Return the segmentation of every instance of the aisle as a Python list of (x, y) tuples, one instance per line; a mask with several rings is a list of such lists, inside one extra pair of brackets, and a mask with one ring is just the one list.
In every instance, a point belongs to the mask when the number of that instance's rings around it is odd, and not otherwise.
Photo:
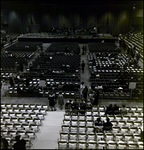
[(81, 63), (83, 59), (85, 63), (85, 69), (83, 74), (81, 70), (80, 77), (80, 81), (86, 83), (84, 84), (88, 87), (90, 87), (90, 85), (91, 85), (89, 81), (90, 77), (89, 69), (88, 65), (88, 61), (87, 56), (89, 52), (88, 45), (89, 44), (79, 44), (81, 50), (81, 54), (82, 54), (82, 49), (83, 45), (86, 45), (87, 49), (87, 52), (83, 55), (81, 55), (81, 61)]
[(37, 138), (33, 141), (33, 147), (32, 145), (31, 149), (56, 149), (58, 148), (57, 139), (58, 139), (60, 135), (59, 132), (61, 129), (61, 125), (64, 117), (64, 113), (66, 112), (62, 111), (48, 111), (48, 115), (47, 113), (45, 120), (44, 119), (43, 124), (40, 128), (40, 131), (36, 134)]

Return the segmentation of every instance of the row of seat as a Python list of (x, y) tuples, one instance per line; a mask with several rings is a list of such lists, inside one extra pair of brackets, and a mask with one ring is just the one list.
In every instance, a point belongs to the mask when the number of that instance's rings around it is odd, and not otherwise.
[(10, 150), (15, 142), (15, 136), (17, 135), (21, 135), (22, 138), (25, 139), (26, 143), (26, 148), (29, 149), (31, 148), (32, 144), (32, 140), (34, 140), (36, 138), (36, 134), (39, 130), (39, 128), (42, 124), (42, 122), (45, 118), (46, 113), (47, 114), (48, 107), (47, 105), (37, 104), (16, 104), (6, 103), (2, 103), (1, 106), (1, 133), (2, 137), (6, 138), (9, 144), (9, 146)]
[(143, 149), (143, 143), (141, 142), (128, 142), (130, 143), (124, 142), (120, 140), (117, 142), (110, 141), (110, 142), (103, 141), (101, 142), (97, 142), (92, 140), (87, 142), (86, 141), (82, 141), (78, 142), (75, 140), (59, 140), (58, 143), (58, 149)]
[(24, 50), (25, 51), (36, 51), (37, 50), (37, 46), (43, 45), (42, 44), (42, 42), (18, 42), (12, 45), (5, 49), (7, 50), (10, 51), (8, 50), (14, 51), (19, 50), (20, 51)]

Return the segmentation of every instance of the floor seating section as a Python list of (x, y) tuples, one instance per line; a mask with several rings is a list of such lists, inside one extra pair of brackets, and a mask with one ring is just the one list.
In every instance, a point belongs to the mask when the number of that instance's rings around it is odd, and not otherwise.
[[(107, 115), (106, 117), (105, 113), (106, 107), (104, 106), (96, 106), (91, 109), (92, 110), (87, 110), (84, 116), (79, 113), (77, 114), (71, 112), (67, 113), (64, 114), (64, 117), (60, 132), (60, 138), (57, 139), (58, 145), (58, 149), (139, 149), (143, 148), (143, 142), (140, 141), (140, 130), (143, 126), (143, 107), (126, 107), (128, 111), (128, 114), (124, 115), (110, 115), (108, 116), (113, 125), (113, 129), (110, 131), (106, 131), (98, 130), (100, 131), (95, 133), (93, 132), (94, 126), (94, 121), (95, 121), (97, 117), (101, 116), (101, 120), (106, 120)], [(136, 113), (139, 112), (139, 115)], [(131, 111), (133, 111), (132, 115)]]
[(32, 145), (32, 139), (33, 141), (36, 137), (36, 133), (39, 132), (39, 128), (42, 124), (42, 122), (45, 118), (45, 116), (47, 113), (48, 107), (47, 105), (39, 104), (15, 104), (5, 103), (1, 103), (1, 133), (2, 137), (6, 138), (9, 144), (9, 148), (12, 149), (12, 147), (15, 142), (15, 137), (17, 134), (22, 136), (21, 137), (26, 140), (26, 149), (30, 149)]
[(37, 46), (39, 46), (43, 43), (39, 42), (18, 42), (14, 44), (13, 44), (6, 48), (5, 47), (5, 51), (2, 51), (1, 54), (1, 72), (8, 72), (13, 73), (11, 72), (16, 72), (15, 62), (16, 63), (21, 64), (21, 63), (25, 64), (26, 59), (28, 61), (34, 56), (36, 49), (37, 51)]
[(140, 55), (141, 60), (143, 60), (143, 30), (141, 31), (135, 31), (131, 33), (127, 33), (123, 35), (119, 35), (118, 39), (119, 38), (120, 40), (123, 36), (124, 40), (124, 41), (127, 46), (127, 47), (131, 47), (132, 48), (135, 44), (137, 53), (141, 54)]
[(96, 52), (94, 53), (88, 53), (88, 62), (89, 70), (91, 74), (90, 78), (91, 86), (94, 87), (98, 87), (100, 90), (100, 98), (105, 98), (110, 99), (108, 98), (121, 99), (129, 99), (131, 95), (130, 93), (131, 91), (129, 87), (129, 83), (132, 82), (136, 82), (136, 88), (134, 89), (132, 94), (133, 98), (137, 99), (142, 98), (143, 94), (143, 70), (140, 68), (135, 68), (134, 65), (129, 66), (124, 69), (123, 70), (123, 66), (127, 63), (128, 59), (128, 58), (127, 54), (120, 54), (117, 52), (113, 52), (108, 54), (103, 52), (102, 53)]
[[(78, 93), (80, 85), (80, 55), (71, 53), (60, 52), (56, 48), (55, 52), (49, 52), (49, 49), (45, 52), (40, 54), (32, 63), (29, 68), (29, 73), (27, 73), (20, 75), (20, 80), (14, 79), (15, 83), (13, 87), (9, 87), (8, 93), (10, 97), (11, 96), (18, 96), (17, 92), (17, 88), (19, 85), (23, 93), (19, 96), (30, 96), (47, 97), (48, 95), (48, 90), (53, 89), (58, 95), (59, 91), (63, 91), (64, 97), (74, 97), (75, 93)], [(64, 47), (66, 44), (70, 46), (70, 43), (64, 43), (58, 42), (60, 43), (53, 43), (51, 47), (51, 49), (54, 47)], [(30, 87), (26, 87), (26, 76), (28, 75), (30, 79), (29, 84), (30, 82)], [(73, 44), (76, 50), (77, 49), (79, 44), (75, 43), (71, 43), (71, 47)], [(42, 87), (41, 82), (45, 82), (45, 87)]]

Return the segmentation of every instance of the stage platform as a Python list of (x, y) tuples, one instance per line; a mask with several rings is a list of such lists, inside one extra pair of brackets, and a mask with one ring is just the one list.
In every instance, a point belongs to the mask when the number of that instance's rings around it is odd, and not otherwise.
[(75, 35), (71, 36), (63, 35), (57, 35), (59, 34), (54, 35), (46, 33), (30, 33), (22, 35), (21, 34), (18, 38), (18, 41), (21, 42), (27, 41), (28, 42), (41, 42), (45, 43), (60, 42), (76, 42), (80, 43), (97, 42), (102, 42), (100, 41), (104, 40), (104, 42), (112, 42), (112, 43), (116, 41), (116, 38), (109, 34), (98, 34), (94, 36), (95, 35)]

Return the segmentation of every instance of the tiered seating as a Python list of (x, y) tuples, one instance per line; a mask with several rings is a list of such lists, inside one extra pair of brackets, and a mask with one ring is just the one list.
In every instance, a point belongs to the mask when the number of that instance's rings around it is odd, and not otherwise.
[(10, 150), (15, 142), (15, 137), (17, 134), (21, 135), (21, 138), (25, 139), (26, 143), (26, 148), (29, 149), (31, 148), (32, 144), (32, 140), (36, 138), (36, 134), (39, 130), (40, 125), (41, 126), (46, 114), (47, 114), (48, 107), (47, 105), (37, 104), (18, 104), (2, 103), (1, 106), (1, 133), (2, 137), (6, 138), (9, 144), (9, 146)]
[[(140, 54), (142, 61), (143, 59), (143, 36), (142, 32), (138, 31), (140, 32), (134, 31), (136, 32), (125, 34), (127, 35), (123, 35), (124, 41), (127, 46), (131, 48), (133, 48), (134, 44), (136, 47), (136, 51)], [(122, 37), (123, 36), (119, 36), (120, 40)]]
[(116, 43), (103, 43), (91, 42), (93, 43), (88, 43), (89, 48), (89, 52), (106, 52), (104, 51), (111, 52), (120, 52), (120, 49), (117, 49), (116, 45), (114, 44)]
[(7, 51), (10, 51), (8, 50), (13, 51), (18, 51), (16, 50), (21, 51), (26, 51), (24, 50), (29, 51), (34, 51), (38, 48), (36, 47), (39, 46), (43, 43), (39, 42), (19, 42), (15, 43), (16, 44), (9, 46), (11, 47), (6, 48)]
[(10, 52), (5, 51), (7, 52), (2, 52), (1, 55), (1, 66), (2, 70), (0, 71), (5, 72), (11, 72), (9, 73), (13, 72), (17, 72), (16, 71), (15, 63), (18, 62), (19, 64), (21, 63), (25, 64), (25, 58), (26, 56), (27, 60), (29, 60), (34, 56), (34, 52), (22, 51), (8, 51)]
[[(71, 53), (55, 52), (50, 52), (46, 51), (36, 58), (32, 63), (29, 70), (30, 72), (29, 74), (24, 74), (20, 76), (20, 80), (15, 80), (15, 84), (14, 87), (9, 87), (9, 91), (8, 92), (10, 96), (18, 96), (17, 92), (17, 88), (18, 84), (22, 90), (22, 92), (21, 96), (40, 96), (47, 97), (48, 95), (49, 89), (53, 89), (58, 95), (59, 91), (63, 91), (64, 96), (67, 97), (74, 97), (76, 91), (77, 92), (78, 92), (80, 83), (80, 55)], [(30, 86), (26, 87), (25, 83), (26, 77), (28, 75), (30, 79)], [(43, 88), (41, 87), (39, 83), (42, 79), (45, 83), (45, 87)], [(58, 45), (59, 48), (59, 43), (55, 43), (54, 45)], [(53, 47), (55, 46), (51, 46), (51, 48)]]
[[(139, 149), (143, 148), (143, 142), (140, 141), (140, 132), (139, 128), (143, 128), (143, 108), (141, 107), (127, 107), (128, 111), (128, 115), (110, 115), (108, 116), (113, 125), (113, 129), (110, 131), (100, 131), (96, 133), (93, 132), (94, 126), (94, 121), (95, 121), (97, 117), (101, 116), (101, 120), (106, 120), (105, 110), (107, 109), (103, 106), (96, 106), (98, 107), (93, 107), (92, 110), (87, 110), (86, 114), (85, 115), (70, 113), (66, 113), (65, 112), (62, 127), (61, 125), (60, 137), (58, 140), (58, 149), (126, 149), (124, 148), (129, 149), (135, 148), (133, 149)], [(137, 114), (139, 111), (139, 115)]]
[(16, 72), (15, 62), (16, 63), (17, 61), (20, 65), (21, 63), (25, 64), (26, 58), (28, 62), (34, 55), (38, 45), (40, 46), (43, 43), (39, 42), (18, 42), (14, 44), (6, 48), (5, 47), (5, 51), (1, 52), (1, 67), (2, 72)]
[[(140, 68), (134, 68), (134, 66), (133, 65), (129, 66), (124, 69), (122, 69), (125, 64), (127, 63), (128, 59), (128, 58), (127, 54), (109, 53), (108, 56), (105, 56), (105, 53), (100, 53), (96, 52), (98, 53), (89, 53), (88, 55), (89, 71), (91, 72), (91, 76), (90, 79), (92, 87), (96, 87), (100, 88), (100, 98), (127, 99), (131, 98), (130, 97), (129, 81), (130, 82), (135, 82), (137, 83), (136, 88), (137, 89), (133, 90), (138, 92), (134, 92), (133, 95), (136, 99), (142, 97), (143, 90), (143, 86), (142, 84), (143, 78), (142, 73), (143, 75), (143, 70)], [(122, 90), (119, 89), (121, 88)]]
[(76, 42), (54, 42), (48, 47), (47, 51), (50, 52), (64, 52), (65, 50), (66, 44), (69, 50), (70, 53), (72, 49), (74, 51), (72, 52), (79, 54), (78, 49), (78, 43)]

